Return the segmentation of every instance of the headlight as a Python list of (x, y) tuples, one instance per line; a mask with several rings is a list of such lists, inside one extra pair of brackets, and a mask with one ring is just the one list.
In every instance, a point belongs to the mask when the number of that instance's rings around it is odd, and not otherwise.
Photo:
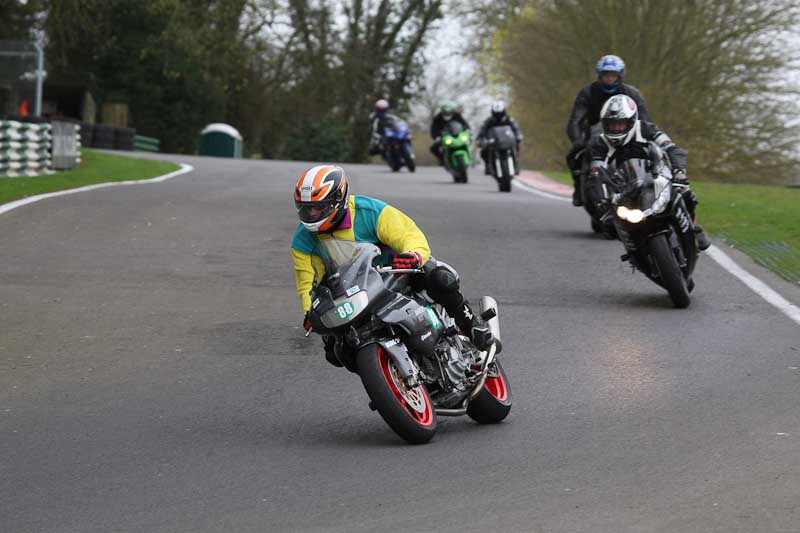
[(449, 138), (445, 140), (445, 144), (448, 145), (452, 144), (453, 140), (450, 138)]
[(616, 211), (617, 216), (621, 219), (635, 224), (641, 222), (644, 218), (644, 214), (642, 210), (636, 209), (629, 209), (623, 206), (619, 206)]
[(462, 135), (461, 134), (460, 139), (463, 142), (467, 142), (468, 140), (468, 139), (467, 135)]

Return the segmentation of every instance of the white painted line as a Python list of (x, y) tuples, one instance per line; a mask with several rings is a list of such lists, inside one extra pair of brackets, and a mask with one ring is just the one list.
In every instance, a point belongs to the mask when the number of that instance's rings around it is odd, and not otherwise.
[(552, 199), (564, 202), (571, 202), (571, 198), (566, 197), (549, 193), (542, 191), (523, 183), (518, 179), (512, 181), (513, 187), (518, 187), (525, 191), (545, 198)]
[(722, 267), (736, 277), (756, 293), (769, 303), (778, 309), (795, 322), (800, 325), (800, 308), (791, 303), (763, 282), (745, 270), (719, 248), (713, 245), (705, 252)]
[(186, 164), (180, 164), (181, 168), (173, 172), (164, 175), (149, 179), (120, 181), (95, 184), (71, 189), (32, 196), (0, 205), (0, 214), (8, 212), (19, 207), (49, 198), (79, 193), (104, 188), (119, 186), (159, 183), (194, 170), (193, 166)]
[[(762, 298), (782, 312), (800, 326), (800, 308), (787, 300), (763, 282), (742, 268), (718, 247), (713, 245), (705, 252), (723, 268), (736, 277)], [(571, 203), (571, 199), (544, 192), (522, 183), (518, 180), (514, 180), (514, 186), (533, 194), (547, 198)]]

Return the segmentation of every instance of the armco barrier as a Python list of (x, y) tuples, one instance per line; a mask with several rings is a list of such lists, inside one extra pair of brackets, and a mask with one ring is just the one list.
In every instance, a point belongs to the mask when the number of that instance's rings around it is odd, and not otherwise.
[[(55, 126), (49, 123), (30, 123), (10, 120), (12, 121), (0, 121), (0, 177), (32, 176), (52, 173), (55, 168), (70, 168), (79, 162), (80, 134), (80, 126), (67, 122), (55, 122)], [(54, 153), (58, 164), (54, 167)], [(57, 133), (54, 140), (54, 126)]]
[(160, 152), (160, 140), (155, 138), (139, 135), (135, 135), (134, 140), (134, 145), (136, 150), (155, 152)]

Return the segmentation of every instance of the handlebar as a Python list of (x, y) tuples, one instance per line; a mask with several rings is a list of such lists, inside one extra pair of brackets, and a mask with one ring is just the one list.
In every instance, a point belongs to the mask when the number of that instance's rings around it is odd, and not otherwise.
[(380, 273), (403, 274), (415, 274), (425, 272), (421, 269), (397, 269), (387, 266), (385, 267), (376, 267), (376, 270)]

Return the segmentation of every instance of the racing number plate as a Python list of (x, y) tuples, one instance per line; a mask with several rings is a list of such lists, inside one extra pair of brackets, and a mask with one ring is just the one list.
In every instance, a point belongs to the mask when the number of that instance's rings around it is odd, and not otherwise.
[(337, 306), (336, 312), (340, 319), (345, 319), (351, 316), (355, 311), (354, 306), (348, 301)]

